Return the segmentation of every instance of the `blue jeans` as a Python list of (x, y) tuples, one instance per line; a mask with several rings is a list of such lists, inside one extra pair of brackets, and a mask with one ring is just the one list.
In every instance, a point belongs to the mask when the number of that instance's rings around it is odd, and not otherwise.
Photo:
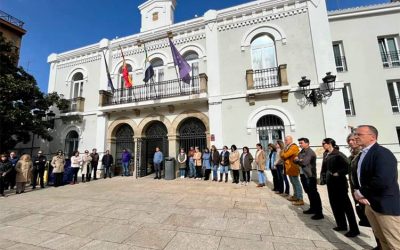
[(303, 194), (301, 184), (298, 176), (289, 176), (289, 179), (293, 187), (294, 191), (294, 195), (297, 199), (302, 200), (303, 198)]
[(183, 168), (179, 169), (180, 173), (181, 178), (182, 176), (185, 177), (185, 169), (181, 169)]
[(217, 172), (218, 170), (218, 165), (213, 165), (212, 172), (213, 170), (213, 180), (217, 180), (218, 179), (218, 175), (217, 177), (218, 174)]
[(196, 173), (196, 170), (194, 162), (190, 161), (189, 162), (189, 177), (195, 177)]
[(264, 172), (260, 171), (258, 171), (258, 176), (259, 184), (265, 184), (266, 182), (266, 178)]
[(122, 175), (127, 176), (129, 176), (129, 162), (122, 162), (123, 170)]
[(220, 169), (220, 174), (227, 173), (229, 173), (229, 166), (222, 166), (221, 164)]

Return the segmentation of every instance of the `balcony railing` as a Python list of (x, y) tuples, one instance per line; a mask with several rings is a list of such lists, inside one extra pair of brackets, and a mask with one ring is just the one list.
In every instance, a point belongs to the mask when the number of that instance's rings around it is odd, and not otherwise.
[(207, 88), (207, 77), (204, 73), (199, 75), (191, 78), (190, 83), (186, 83), (179, 79), (157, 82), (153, 83), (149, 82), (146, 84), (133, 86), (133, 87), (128, 89), (124, 88), (122, 89), (118, 89), (113, 93), (102, 91), (100, 91), (100, 106), (115, 105), (119, 104), (132, 103), (144, 101), (149, 100), (155, 100), (174, 97), (186, 96), (194, 94), (198, 94), (206, 92)]
[(69, 99), (70, 104), (68, 108), (60, 111), (62, 112), (60, 113), (78, 112), (83, 112), (84, 110), (84, 108), (85, 98), (81, 97), (76, 97), (78, 98)]
[(343, 72), (347, 71), (347, 67), (346, 58), (345, 56), (336, 56), (335, 59), (336, 66), (337, 72)]
[(390, 51), (392, 52), (382, 53), (381, 54), (382, 61), (383, 63), (383, 67), (387, 68), (392, 67), (400, 67), (400, 51)]
[(247, 70), (246, 72), (247, 90), (262, 89), (266, 89), (270, 88), (279, 87), (283, 85), (287, 85), (286, 65), (279, 65), (279, 67), (255, 70)]
[(20, 28), (23, 28), (24, 22), (23, 22), (16, 18), (2, 11), (0, 11), (0, 18)]

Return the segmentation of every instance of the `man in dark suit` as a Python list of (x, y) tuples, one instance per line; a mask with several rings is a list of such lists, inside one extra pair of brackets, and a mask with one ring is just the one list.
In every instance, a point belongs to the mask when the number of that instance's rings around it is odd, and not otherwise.
[(365, 213), (370, 223), (375, 235), (379, 240), (381, 249), (400, 249), (400, 194), (398, 182), (397, 160), (391, 151), (377, 144), (378, 132), (375, 127), (368, 125), (362, 125), (357, 128), (355, 135), (356, 142), (363, 148), (357, 166), (357, 172), (354, 171), (353, 176), (355, 183), (354, 197), (360, 203), (365, 205)]

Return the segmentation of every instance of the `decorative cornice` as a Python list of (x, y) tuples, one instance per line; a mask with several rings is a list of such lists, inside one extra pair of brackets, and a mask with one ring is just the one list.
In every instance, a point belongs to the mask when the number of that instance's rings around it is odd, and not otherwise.
[(67, 68), (92, 62), (97, 61), (102, 59), (101, 55), (91, 55), (93, 56), (89, 56), (79, 59), (74, 59), (63, 62), (59, 62), (61, 63), (57, 65), (57, 69)]
[(279, 9), (275, 8), (269, 11), (264, 11), (260, 13), (249, 18), (243, 16), (239, 18), (234, 17), (229, 20), (224, 20), (218, 28), (218, 31), (224, 31), (232, 29), (239, 28), (245, 26), (253, 25), (282, 18), (289, 16), (292, 16), (308, 12), (306, 7), (301, 8), (297, 8), (289, 10), (284, 10), (284, 8)]
[(366, 6), (360, 6), (352, 8), (343, 9), (331, 11), (328, 12), (328, 16), (329, 20), (332, 20), (344, 18), (358, 17), (359, 16), (376, 14), (392, 12), (400, 12), (400, 2), (393, 2), (389, 3), (385, 3)]

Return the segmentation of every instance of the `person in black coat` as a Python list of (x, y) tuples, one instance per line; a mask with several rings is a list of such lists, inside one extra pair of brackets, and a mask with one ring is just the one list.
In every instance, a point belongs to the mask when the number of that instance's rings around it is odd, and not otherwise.
[(35, 189), (37, 184), (37, 179), (39, 175), (40, 184), (41, 189), (42, 188), (46, 187), (44, 185), (44, 175), (47, 158), (43, 155), (41, 149), (40, 151), (39, 149), (38, 154), (33, 160), (33, 176), (32, 189)]
[(0, 160), (0, 197), (5, 197), (4, 191), (5, 187), (5, 180), (6, 176), (11, 170), (12, 166), (10, 162), (7, 158), (7, 156), (6, 154), (2, 154)]
[(346, 231), (347, 227), (346, 216), (350, 229), (345, 235), (348, 237), (354, 237), (360, 234), (360, 232), (356, 220), (354, 211), (348, 195), (348, 182), (346, 176), (349, 171), (349, 163), (346, 156), (339, 151), (335, 141), (330, 138), (325, 138), (322, 143), (322, 145), (325, 150), (321, 171), (321, 175), (325, 175), (329, 200), (336, 223), (338, 227), (332, 228), (336, 231)]
[(104, 168), (104, 179), (108, 178), (107, 177), (111, 178), (111, 169), (113, 162), (113, 157), (109, 152), (109, 150), (106, 150), (106, 151), (102, 158), (102, 164)]
[(357, 128), (355, 135), (356, 143), (362, 147), (362, 151), (357, 164), (357, 171), (353, 172), (352, 177), (354, 181), (354, 197), (360, 203), (365, 205), (365, 213), (372, 227), (374, 234), (379, 240), (381, 249), (400, 249), (400, 194), (398, 180), (397, 159), (391, 151), (381, 146), (377, 143), (378, 133), (377, 129), (370, 125), (362, 125)]
[(225, 182), (228, 182), (229, 164), (229, 153), (228, 148), (229, 147), (225, 146), (223, 147), (223, 151), (221, 151), (219, 159), (220, 159), (220, 178), (219, 182), (222, 182), (223, 178), (223, 173), (225, 173)]

